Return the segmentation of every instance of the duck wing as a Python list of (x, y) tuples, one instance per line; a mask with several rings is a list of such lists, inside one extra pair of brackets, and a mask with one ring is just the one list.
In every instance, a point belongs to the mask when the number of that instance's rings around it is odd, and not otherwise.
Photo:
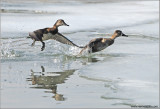
[(47, 36), (51, 38), (49, 39), (53, 39), (64, 44), (65, 44), (78, 47), (81, 48), (85, 48), (80, 46), (79, 46), (74, 43), (66, 37), (59, 33), (59, 32), (55, 34), (50, 33), (46, 34), (45, 34), (44, 33), (44, 37), (47, 37), (45, 35), (47, 35)]

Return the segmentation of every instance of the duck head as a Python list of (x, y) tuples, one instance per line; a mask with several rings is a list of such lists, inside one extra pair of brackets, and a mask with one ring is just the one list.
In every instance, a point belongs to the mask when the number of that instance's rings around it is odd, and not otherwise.
[(117, 37), (121, 36), (128, 37), (128, 36), (124, 34), (121, 30), (116, 30), (112, 36), (111, 39), (115, 39)]
[(57, 27), (62, 26), (69, 26), (69, 25), (65, 23), (63, 19), (59, 19), (59, 21), (58, 19), (54, 25)]
[(128, 37), (128, 35), (126, 35), (120, 30), (116, 30), (114, 33), (116, 36), (117, 37), (121, 36)]

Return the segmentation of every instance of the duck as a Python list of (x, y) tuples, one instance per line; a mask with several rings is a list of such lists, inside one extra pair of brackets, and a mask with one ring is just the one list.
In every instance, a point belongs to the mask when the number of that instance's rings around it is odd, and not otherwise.
[[(63, 19), (58, 19), (54, 25), (52, 25), (54, 26), (50, 28), (50, 27), (45, 28), (36, 30), (32, 32), (29, 32), (29, 37), (26, 38), (31, 38), (33, 40), (33, 44), (32, 42), (31, 46), (34, 46), (36, 41), (40, 41), (42, 44), (41, 52), (42, 51), (43, 51), (45, 47), (45, 43), (43, 41), (51, 39), (54, 39), (62, 43), (66, 42), (63, 40), (67, 39), (67, 38), (63, 36), (63, 35), (58, 32), (58, 27), (61, 26), (69, 26), (69, 25), (65, 23)], [(72, 44), (71, 42), (68, 44)]]
[(111, 46), (114, 42), (114, 41), (116, 38), (121, 36), (128, 37), (128, 35), (126, 35), (120, 30), (116, 30), (113, 35), (109, 38), (97, 38), (93, 39), (85, 46), (84, 47), (80, 52), (78, 55), (82, 55), (83, 52), (86, 51), (89, 53), (93, 53), (98, 52), (103, 50), (109, 46)]

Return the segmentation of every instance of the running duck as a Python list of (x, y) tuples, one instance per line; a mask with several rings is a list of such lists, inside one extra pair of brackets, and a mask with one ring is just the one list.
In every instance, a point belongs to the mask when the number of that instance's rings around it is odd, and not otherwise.
[(31, 38), (33, 41), (32, 45), (30, 46), (34, 46), (35, 45), (35, 41), (40, 41), (42, 42), (42, 46), (41, 51), (43, 51), (45, 47), (45, 43), (43, 41), (51, 39), (54, 39), (63, 43), (64, 39), (65, 39), (63, 35), (59, 33), (58, 32), (58, 27), (61, 26), (70, 26), (63, 21), (65, 20), (60, 19), (58, 20), (57, 20), (55, 24), (54, 23), (53, 27), (49, 28), (45, 28), (36, 30), (32, 32), (29, 32), (29, 37), (27, 38)]
[(116, 30), (113, 35), (109, 38), (97, 38), (90, 41), (89, 44), (88, 44), (80, 51), (79, 55), (80, 55), (84, 52), (83, 51), (87, 50), (88, 53), (93, 53), (103, 50), (114, 43), (114, 39), (120, 36), (123, 36), (128, 37), (128, 36), (124, 34), (121, 30)]

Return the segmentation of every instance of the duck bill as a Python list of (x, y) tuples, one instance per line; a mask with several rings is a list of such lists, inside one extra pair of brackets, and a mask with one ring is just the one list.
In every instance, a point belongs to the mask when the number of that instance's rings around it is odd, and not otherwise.
[(127, 35), (126, 35), (123, 33), (122, 32), (122, 36), (127, 37), (129, 36)]
[(64, 22), (63, 23), (64, 26), (70, 26)]

